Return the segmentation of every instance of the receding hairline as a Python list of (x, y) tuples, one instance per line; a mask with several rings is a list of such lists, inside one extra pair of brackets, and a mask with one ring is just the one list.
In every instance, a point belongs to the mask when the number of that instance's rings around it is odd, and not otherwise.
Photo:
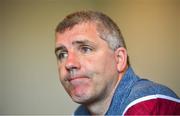
[[(67, 27), (62, 30), (55, 29), (57, 30), (54, 32), (59, 33), (63, 33), (67, 31), (71, 30), (76, 26), (87, 24), (90, 25), (95, 26), (97, 33), (98, 31), (98, 27), (99, 25), (104, 26), (100, 21), (96, 21), (86, 20), (88, 21), (79, 22), (70, 26)], [(104, 29), (105, 29), (105, 28), (104, 27)]]
[[(116, 25), (114, 21), (108, 16), (105, 14), (101, 12), (89, 10), (88, 11), (84, 10), (85, 11), (79, 11), (72, 13), (68, 15), (60, 22), (56, 28), (56, 32), (63, 32), (67, 29), (65, 28), (71, 28), (75, 25), (83, 22), (93, 22), (100, 23), (106, 27), (107, 24), (105, 23), (110, 22), (114, 24), (112, 25)], [(104, 21), (105, 20), (107, 21)]]
[[(111, 48), (115, 49), (120, 46), (126, 48), (125, 43), (120, 30), (118, 26), (110, 17), (105, 14), (101, 12), (88, 10), (89, 11), (80, 11), (72, 13), (66, 16), (58, 25), (56, 29), (56, 32), (62, 33), (67, 30), (71, 30), (75, 25), (78, 25), (82, 23), (87, 23), (87, 22), (96, 24), (96, 30), (99, 34), (100, 38), (105, 40), (112, 45), (113, 43), (113, 46), (115, 45), (115, 47), (114, 47)], [(109, 40), (107, 36), (109, 36), (111, 38), (115, 38), (117, 39), (113, 39)], [(111, 41), (112, 40), (114, 41)]]

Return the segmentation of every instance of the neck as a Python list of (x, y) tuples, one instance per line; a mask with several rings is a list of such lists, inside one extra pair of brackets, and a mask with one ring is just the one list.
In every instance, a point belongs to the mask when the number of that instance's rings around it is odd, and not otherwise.
[(113, 92), (112, 91), (110, 95), (105, 97), (105, 98), (92, 103), (87, 105), (88, 110), (89, 110), (92, 115), (100, 115), (105, 114), (108, 109), (112, 99), (114, 91)]
[(104, 97), (102, 99), (102, 97), (98, 100), (97, 100), (94, 102), (86, 105), (87, 108), (92, 115), (101, 115), (106, 113), (110, 105), (115, 91), (123, 75), (124, 74), (120, 74), (116, 83), (115, 84), (115, 85), (110, 94), (108, 94)]
[(89, 111), (92, 115), (101, 115), (106, 113), (107, 112), (110, 105), (115, 91), (118, 85), (126, 71), (128, 67), (128, 65), (123, 72), (119, 73), (119, 75), (115, 84), (114, 85), (116, 86), (112, 87), (114, 89), (112, 89), (110, 94), (106, 94), (106, 96), (104, 97), (100, 97), (100, 99), (95, 101), (95, 102), (88, 104), (86, 106)]

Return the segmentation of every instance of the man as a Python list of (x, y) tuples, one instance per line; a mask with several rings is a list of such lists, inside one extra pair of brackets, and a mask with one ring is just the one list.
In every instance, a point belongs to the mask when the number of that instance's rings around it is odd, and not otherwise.
[(109, 17), (102, 13), (93, 11), (80, 11), (69, 15), (61, 22), (59, 24), (56, 29), (56, 44), (55, 53), (57, 57), (60, 80), (65, 89), (75, 103), (83, 104), (73, 113), (76, 115), (116, 115), (149, 114), (180, 114), (180, 99), (176, 95), (176, 94), (166, 87), (144, 79), (140, 79), (133, 71), (130, 65), (124, 40), (117, 25), (112, 21)]

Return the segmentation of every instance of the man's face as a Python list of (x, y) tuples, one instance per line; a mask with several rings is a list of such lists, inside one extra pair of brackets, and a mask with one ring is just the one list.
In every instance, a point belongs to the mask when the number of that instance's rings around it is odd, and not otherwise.
[(114, 51), (110, 49), (106, 41), (102, 40), (98, 35), (98, 33), (96, 30), (96, 25), (92, 23), (84, 23), (76, 25), (71, 29), (67, 29), (64, 33), (56, 33), (56, 54), (58, 58), (58, 67), (60, 79), (61, 82), (67, 92), (75, 102), (82, 103), (87, 103), (105, 99), (113, 90), (118, 80), (118, 72), (116, 67), (117, 63), (115, 59), (115, 55)]

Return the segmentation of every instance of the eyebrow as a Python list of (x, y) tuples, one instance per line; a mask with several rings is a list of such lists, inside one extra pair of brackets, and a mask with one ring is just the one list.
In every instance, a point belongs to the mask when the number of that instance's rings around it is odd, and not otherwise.
[(55, 48), (55, 53), (60, 50), (66, 49), (66, 47), (62, 45), (59, 46)]

